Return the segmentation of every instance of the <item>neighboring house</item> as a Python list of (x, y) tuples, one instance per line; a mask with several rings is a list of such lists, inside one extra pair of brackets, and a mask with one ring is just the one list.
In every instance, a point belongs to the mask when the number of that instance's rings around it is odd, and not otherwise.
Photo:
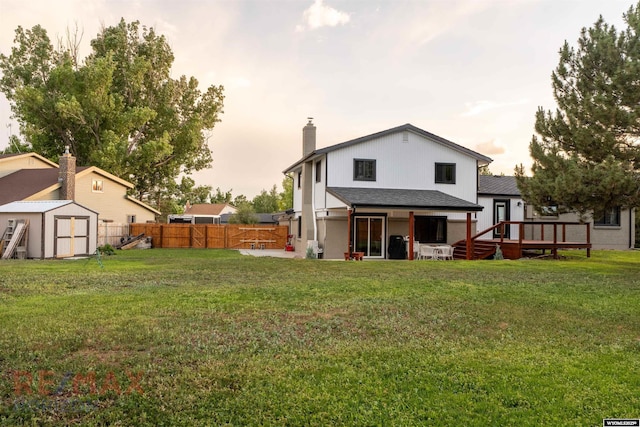
[[(278, 213), (273, 214), (271, 213), (256, 213), (255, 215), (257, 219), (257, 224), (264, 224), (262, 225), (268, 224), (275, 225), (279, 224), (279, 219), (282, 214)], [(229, 220), (233, 213), (226, 213), (221, 215), (221, 224), (228, 224)]]
[(8, 155), (0, 155), (0, 204), (18, 201), (57, 200), (71, 200), (99, 214), (99, 221), (123, 224), (137, 222), (153, 222), (161, 212), (127, 195), (127, 191), (133, 188), (132, 184), (94, 166), (76, 168), (75, 157), (67, 152), (60, 157), (60, 166), (35, 153), (28, 153)]
[(296, 235), (295, 250), (303, 257), (308, 247), (319, 247), (325, 258), (340, 259), (349, 251), (363, 252), (365, 258), (387, 258), (390, 241), (401, 235), (422, 243), (451, 243), (465, 238), (477, 230), (472, 214), (484, 208), (477, 202), (478, 168), (491, 162), (490, 158), (409, 124), (404, 125), (321, 149), (316, 149), (316, 128), (310, 121), (303, 129), (303, 143), (302, 158), (283, 171), (293, 176), (293, 213), (291, 221), (291, 234)]
[(184, 213), (186, 215), (212, 215), (233, 214), (238, 210), (233, 206), (226, 203), (215, 203), (195, 204), (191, 205), (188, 201)]
[[(484, 206), (484, 210), (478, 214), (478, 231), (482, 231), (503, 220), (531, 222), (538, 221), (553, 223), (570, 222), (579, 222), (578, 215), (570, 213), (557, 214), (557, 207), (553, 206), (545, 207), (545, 215), (538, 214), (531, 205), (527, 205), (522, 198), (514, 176), (479, 176), (478, 203)], [(592, 219), (589, 227), (590, 239), (593, 249), (619, 249), (623, 250), (633, 248), (635, 244), (635, 213), (633, 209), (622, 209), (617, 207), (608, 210), (606, 214)], [(586, 237), (586, 232), (583, 226), (566, 228), (566, 241), (584, 241)], [(505, 229), (505, 238), (518, 239), (519, 225), (513, 225)], [(532, 228), (526, 226), (524, 239), (531, 239)], [(486, 238), (499, 237), (497, 233), (493, 235), (487, 235)]]
[(221, 215), (236, 213), (236, 208), (228, 204), (198, 204), (192, 205), (187, 201), (184, 214), (178, 214), (168, 215), (167, 220), (168, 223), (179, 223), (202, 224), (221, 224)]

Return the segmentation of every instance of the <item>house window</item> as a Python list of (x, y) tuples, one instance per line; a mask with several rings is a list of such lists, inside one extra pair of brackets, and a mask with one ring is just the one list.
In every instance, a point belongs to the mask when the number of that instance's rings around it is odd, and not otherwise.
[(302, 237), (302, 216), (298, 217), (297, 228), (297, 237), (300, 238)]
[(541, 206), (540, 208), (540, 212), (541, 216), (546, 217), (558, 217), (558, 206), (556, 205), (548, 205), (546, 206)]
[(456, 164), (450, 163), (435, 163), (435, 183), (454, 184), (456, 183)]
[(366, 159), (354, 159), (354, 181), (376, 181), (376, 160)]
[(297, 188), (300, 189), (301, 187), (302, 172), (299, 172), (297, 176)]
[(606, 208), (598, 214), (594, 215), (594, 225), (599, 226), (620, 226), (620, 206), (616, 207)]
[(414, 229), (414, 234), (415, 240), (421, 243), (446, 243), (447, 239), (447, 217), (441, 216), (415, 216)]
[(93, 181), (92, 179), (92, 192), (103, 192), (103, 181), (94, 179)]
[(321, 182), (322, 176), (322, 166), (321, 168), (322, 163), (321, 161), (317, 161), (315, 167), (315, 182), (317, 183)]

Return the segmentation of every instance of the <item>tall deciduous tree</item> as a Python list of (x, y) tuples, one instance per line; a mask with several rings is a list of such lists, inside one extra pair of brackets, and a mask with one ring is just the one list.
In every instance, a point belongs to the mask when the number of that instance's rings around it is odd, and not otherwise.
[(279, 194), (278, 207), (280, 211), (285, 211), (293, 207), (293, 178), (290, 173), (283, 178), (282, 185), (283, 191)]
[(263, 189), (259, 195), (255, 196), (251, 203), (255, 211), (259, 213), (273, 213), (278, 211), (278, 202), (279, 196), (275, 183), (269, 192)]
[(623, 15), (628, 28), (620, 32), (600, 18), (590, 29), (583, 28), (576, 49), (565, 42), (560, 51), (560, 61), (552, 76), (552, 86), (557, 108), (554, 112), (541, 109), (536, 112), (535, 132), (529, 148), (533, 159), (532, 176), (527, 177), (523, 165), (516, 168), (517, 181), (524, 198), (538, 208), (554, 204), (562, 211), (573, 211), (585, 218), (613, 207), (637, 207), (640, 201), (640, 148), (638, 144), (640, 133), (640, 4)]
[(0, 55), (0, 89), (11, 103), (13, 113), (20, 125), (23, 136), (36, 152), (55, 161), (68, 145), (76, 157), (79, 165), (95, 165), (132, 182), (135, 187), (135, 197), (159, 207), (179, 175), (208, 167), (211, 162), (211, 152), (207, 144), (207, 133), (219, 121), (224, 99), (222, 86), (211, 86), (202, 92), (195, 77), (171, 79), (170, 72), (174, 57), (166, 39), (151, 28), (141, 27), (139, 22), (127, 23), (122, 19), (117, 26), (104, 28), (91, 43), (92, 53), (82, 62), (77, 56), (77, 42), (54, 49), (44, 29), (38, 25), (29, 30), (18, 27), (10, 56)]

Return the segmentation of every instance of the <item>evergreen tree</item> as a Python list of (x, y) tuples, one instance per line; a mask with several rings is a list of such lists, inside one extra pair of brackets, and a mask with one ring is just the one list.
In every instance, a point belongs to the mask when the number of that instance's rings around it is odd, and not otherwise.
[(607, 208), (637, 206), (640, 201), (640, 148), (637, 141), (640, 134), (640, 4), (623, 15), (628, 26), (625, 31), (619, 32), (600, 17), (591, 28), (582, 30), (575, 49), (566, 42), (560, 50), (560, 61), (552, 76), (553, 94), (558, 106), (555, 112), (539, 109), (536, 114), (535, 132), (529, 147), (533, 159), (532, 176), (527, 178), (523, 165), (516, 167), (516, 178), (524, 199), (539, 209), (551, 205), (557, 205), (559, 212), (577, 212), (583, 219), (592, 214), (596, 217)]

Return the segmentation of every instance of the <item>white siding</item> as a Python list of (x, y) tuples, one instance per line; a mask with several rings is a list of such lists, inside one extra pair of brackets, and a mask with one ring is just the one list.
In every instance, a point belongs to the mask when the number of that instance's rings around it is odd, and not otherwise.
[(299, 180), (300, 177), (299, 172), (301, 172), (301, 169), (298, 169), (293, 172), (293, 208), (295, 212), (300, 212), (302, 209), (302, 188), (301, 184)]
[[(403, 131), (376, 139), (337, 150), (327, 153), (328, 187), (367, 187), (401, 189), (428, 189), (437, 190), (468, 201), (476, 203), (477, 181), (477, 163), (475, 159), (441, 144), (408, 131), (408, 141), (403, 141)], [(353, 176), (353, 167), (354, 159), (376, 159), (376, 181), (354, 181)], [(456, 163), (456, 184), (435, 184), (435, 167), (435, 163)]]
[[(314, 197), (314, 205), (315, 209), (324, 209), (326, 206), (326, 162), (324, 157), (314, 162), (313, 175)], [(316, 173), (317, 171), (316, 166), (319, 160), (321, 170), (319, 183), (317, 180)]]
[[(524, 203), (522, 199), (518, 198), (511, 198), (507, 196), (501, 196), (497, 195), (493, 196), (488, 196), (484, 195), (478, 197), (478, 204), (484, 207), (483, 211), (477, 213), (477, 229), (479, 233), (494, 225), (494, 220), (493, 203), (495, 199), (504, 200), (510, 200), (510, 221), (524, 221)], [(516, 225), (512, 225), (510, 231), (510, 239), (519, 239), (519, 227)], [(492, 234), (489, 233), (481, 238), (491, 238)], [(520, 206), (518, 206), (518, 202), (520, 202)]]

